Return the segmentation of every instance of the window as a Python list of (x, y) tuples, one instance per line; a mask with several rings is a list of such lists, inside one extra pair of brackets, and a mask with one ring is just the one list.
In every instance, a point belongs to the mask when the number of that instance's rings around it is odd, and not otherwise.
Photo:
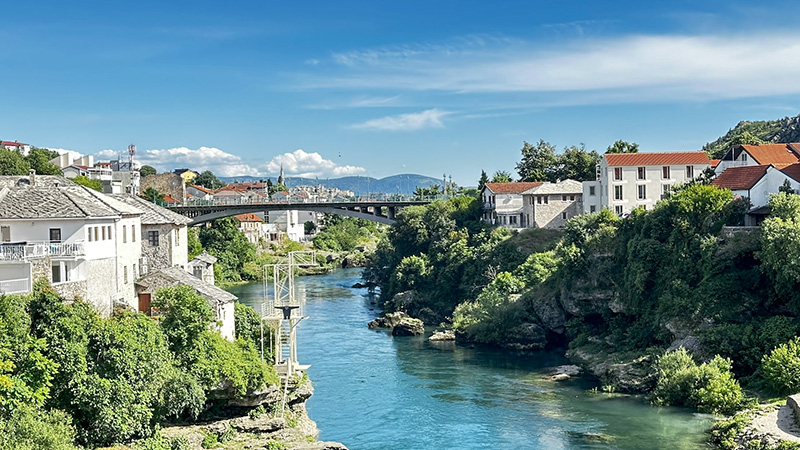
[(670, 177), (670, 167), (668, 166), (663, 166), (662, 169), (662, 179), (669, 179)]
[(124, 279), (124, 283), (127, 284), (128, 282), (128, 268), (127, 266), (123, 266)]
[(646, 168), (644, 167), (638, 167), (637, 170), (637, 179), (640, 180), (645, 180), (646, 178)]
[(562, 195), (562, 201), (565, 202), (567, 201), (567, 197), (566, 195)]
[(567, 218), (567, 212), (562, 212), (561, 216), (563, 220), (566, 220)]
[(544, 204), (548, 204), (549, 202), (549, 196), (544, 196), (543, 198)]
[(0, 241), (5, 242), (9, 242), (11, 241), (10, 232), (10, 226), (0, 226)]
[(595, 205), (591, 205), (590, 208), (590, 213), (592, 213), (596, 212), (596, 207)]
[(193, 275), (197, 278), (202, 279), (202, 276), (203, 270), (201, 266), (195, 265), (193, 268)]
[(570, 201), (575, 201), (575, 195), (570, 195)]
[(136, 242), (136, 230), (135, 225), (131, 225), (131, 228), (132, 242)]
[(614, 169), (614, 180), (615, 180), (619, 181), (623, 179), (622, 176), (622, 169), (621, 167), (617, 167), (615, 168)]
[(150, 246), (158, 246), (159, 244), (159, 234), (157, 230), (153, 230), (155, 231), (148, 231), (148, 242)]
[(88, 232), (88, 241), (91, 242), (93, 241), (93, 230), (90, 226), (87, 230)]
[(615, 191), (615, 200), (621, 200), (623, 199), (622, 190), (622, 186), (616, 186), (614, 187)]
[(59, 228), (50, 228), (49, 231), (49, 238), (50, 242), (54, 242), (59, 243), (61, 242), (61, 229)]
[(517, 217), (515, 216), (509, 216), (509, 224), (516, 224), (517, 220), (516, 222)]
[(108, 240), (112, 239), (112, 228), (111, 226), (107, 226)]
[(122, 228), (123, 234), (122, 239), (123, 243), (126, 243), (127, 241), (127, 236), (126, 225), (123, 225)]
[(638, 193), (638, 199), (641, 200), (645, 200), (647, 196), (646, 195), (646, 185), (639, 185), (638, 187), (637, 185)]
[(101, 227), (102, 229), (102, 240), (106, 240), (106, 227)]
[(94, 240), (97, 241), (99, 240), (99, 236), (98, 234), (99, 232), (98, 227), (94, 227)]
[[(179, 246), (180, 244), (180, 231), (181, 230), (177, 229), (175, 231), (175, 246)], [(253, 228), (255, 228), (254, 226)]]
[(747, 161), (747, 153), (742, 152), (741, 157), (741, 161)]
[(541, 204), (542, 202), (542, 197), (538, 196), (536, 197), (537, 201), (536, 200), (537, 204)]
[(693, 178), (694, 176), (694, 167), (692, 166), (686, 166), (686, 178), (689, 179)]
[(590, 196), (594, 196), (596, 195), (595, 190), (595, 186), (590, 186), (589, 189), (589, 194)]
[(60, 265), (55, 263), (52, 267), (52, 281), (53, 283), (57, 283), (61, 282), (61, 272)]
[(138, 275), (137, 269), (137, 265), (135, 264), (133, 264), (133, 271), (132, 275), (133, 275), (135, 279)]
[(664, 195), (668, 195), (669, 194), (671, 189), (671, 185), (669, 184), (664, 184), (663, 187), (663, 193)]
[(615, 213), (619, 216), (621, 216), (623, 210), (621, 205), (617, 205), (616, 207), (615, 205)]

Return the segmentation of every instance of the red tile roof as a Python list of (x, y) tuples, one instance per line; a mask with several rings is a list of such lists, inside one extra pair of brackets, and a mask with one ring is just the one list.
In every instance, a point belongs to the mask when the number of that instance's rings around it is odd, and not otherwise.
[(796, 163), (785, 167), (781, 169), (781, 173), (782, 172), (797, 181), (800, 181), (800, 163)]
[(213, 191), (202, 186), (196, 185), (191, 185), (192, 187), (201, 191), (207, 194), (212, 194), (213, 192)]
[(711, 162), (711, 166), (712, 168), (716, 168), (721, 161), (720, 159), (712, 159)]
[(165, 195), (164, 197), (164, 201), (168, 203), (178, 203), (178, 201), (169, 195)]
[(711, 162), (706, 153), (701, 151), (693, 152), (669, 152), (657, 153), (653, 152), (637, 153), (627, 153), (605, 154), (604, 156), (609, 166), (658, 166), (679, 165), (710, 164)]
[(800, 158), (797, 153), (791, 150), (793, 144), (763, 144), (759, 145), (742, 145), (741, 147), (759, 164), (790, 164), (797, 163)]
[(22, 143), (15, 141), (0, 141), (0, 145), (8, 147), (10, 147), (25, 146), (29, 144)]
[(263, 220), (253, 213), (246, 213), (244, 214), (240, 214), (235, 216), (236, 218), (240, 220), (240, 222), (263, 222)]
[(542, 182), (514, 182), (510, 183), (487, 183), (484, 185), (496, 194), (520, 194), (529, 189), (540, 186), (544, 183)]
[(751, 166), (731, 167), (727, 169), (714, 179), (711, 184), (720, 188), (724, 188), (734, 190), (743, 190), (752, 188), (765, 174), (769, 165), (760, 165), (758, 166)]

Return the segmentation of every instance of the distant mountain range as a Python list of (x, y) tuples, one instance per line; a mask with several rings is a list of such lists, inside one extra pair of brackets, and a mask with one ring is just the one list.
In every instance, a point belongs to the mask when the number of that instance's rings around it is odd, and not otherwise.
[[(297, 177), (286, 177), (285, 181), (288, 187), (307, 185), (315, 186), (320, 185), (330, 188), (335, 188), (352, 191), (357, 195), (369, 193), (412, 194), (417, 187), (427, 187), (433, 184), (441, 185), (443, 180), (416, 174), (401, 174), (379, 179), (370, 177), (354, 176), (326, 179), (320, 179)], [(222, 181), (227, 183), (236, 182), (255, 182), (269, 178), (274, 183), (278, 177), (236, 176), (238, 177), (218, 177)]]
[(793, 117), (786, 117), (782, 119), (767, 121), (741, 121), (725, 135), (712, 142), (706, 144), (702, 149), (708, 153), (711, 158), (721, 158), (727, 151), (732, 144), (741, 140), (743, 134), (747, 133), (767, 143), (785, 143), (800, 142), (800, 115)]

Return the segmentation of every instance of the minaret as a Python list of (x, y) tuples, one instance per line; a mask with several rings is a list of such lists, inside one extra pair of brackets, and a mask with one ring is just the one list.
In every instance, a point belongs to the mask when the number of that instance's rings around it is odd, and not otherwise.
[(277, 183), (277, 184), (281, 185), (285, 185), (284, 182), (284, 171), (281, 163), (279, 178), (278, 176)]

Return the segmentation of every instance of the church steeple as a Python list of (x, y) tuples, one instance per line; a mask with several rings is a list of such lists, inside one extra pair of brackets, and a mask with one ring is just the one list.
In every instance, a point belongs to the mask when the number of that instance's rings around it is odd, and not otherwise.
[(280, 168), (280, 172), (277, 182), (280, 185), (285, 185), (284, 181), (284, 172), (282, 164), (281, 164)]

